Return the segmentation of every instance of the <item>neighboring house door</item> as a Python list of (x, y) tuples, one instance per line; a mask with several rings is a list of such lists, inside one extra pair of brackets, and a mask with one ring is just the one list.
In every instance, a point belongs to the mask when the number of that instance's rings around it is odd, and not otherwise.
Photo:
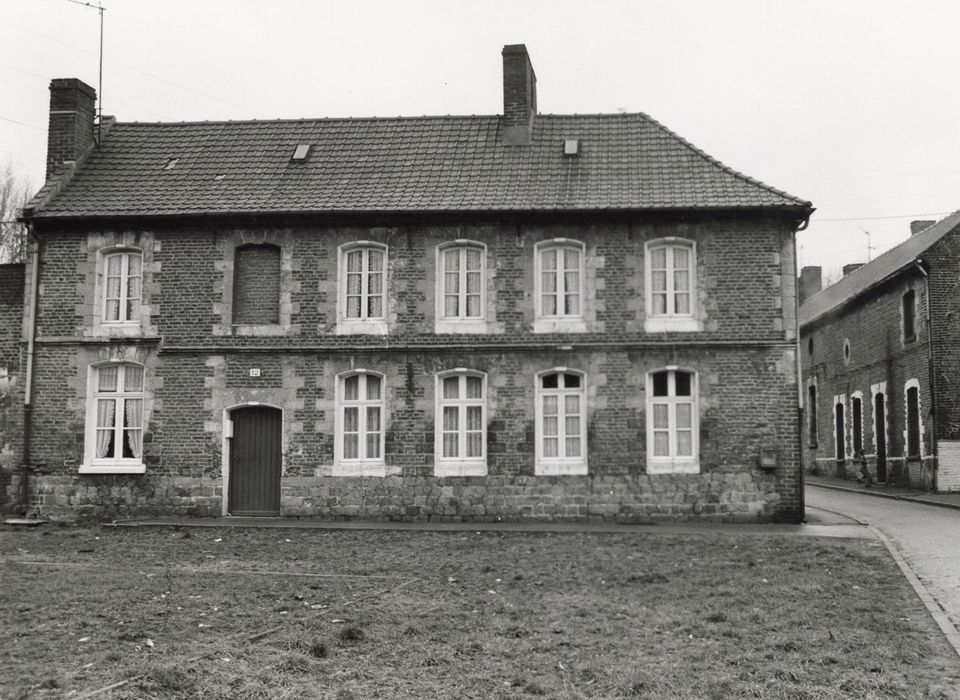
[(887, 480), (886, 449), (886, 430), (885, 399), (883, 393), (877, 393), (874, 400), (874, 411), (876, 446), (876, 478), (878, 482), (884, 482)]
[(234, 426), (229, 448), (230, 454), (228, 512), (235, 516), (278, 516), (280, 511), (281, 442), (282, 410), (264, 406), (238, 407), (229, 413)]

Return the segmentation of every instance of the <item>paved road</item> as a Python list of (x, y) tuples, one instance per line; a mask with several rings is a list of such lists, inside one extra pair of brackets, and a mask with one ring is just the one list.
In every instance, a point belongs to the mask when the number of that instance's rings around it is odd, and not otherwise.
[(825, 510), (838, 512), (874, 526), (892, 540), (930, 593), (946, 612), (955, 626), (960, 628), (960, 510), (955, 510), (827, 489), (808, 484), (806, 488), (806, 504), (813, 514), (824, 517)]

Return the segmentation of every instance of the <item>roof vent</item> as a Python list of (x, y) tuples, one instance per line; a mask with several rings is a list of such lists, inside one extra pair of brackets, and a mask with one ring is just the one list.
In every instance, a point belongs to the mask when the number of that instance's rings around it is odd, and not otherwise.
[(579, 156), (579, 139), (564, 139), (564, 156)]
[(291, 161), (305, 161), (311, 149), (311, 144), (298, 144), (292, 156)]
[(217, 181), (221, 181), (225, 178), (225, 174), (218, 174), (214, 176), (214, 180)]
[(172, 157), (168, 159), (168, 160), (163, 170), (171, 170), (177, 165), (179, 158)]

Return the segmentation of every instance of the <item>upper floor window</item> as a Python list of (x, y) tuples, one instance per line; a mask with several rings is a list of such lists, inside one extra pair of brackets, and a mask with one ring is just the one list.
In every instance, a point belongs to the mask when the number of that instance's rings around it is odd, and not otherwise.
[(384, 440), (383, 418), (384, 414), (384, 379), (382, 375), (363, 371), (352, 373), (338, 377), (337, 390), (336, 463), (349, 468), (340, 472), (358, 475), (369, 473), (362, 468), (369, 464), (380, 467), (373, 472), (382, 476)]
[(700, 326), (695, 317), (696, 285), (696, 258), (694, 242), (683, 239), (667, 238), (647, 243), (645, 256), (646, 302), (646, 317), (645, 331), (680, 331), (699, 330)]
[(386, 333), (386, 275), (387, 247), (380, 244), (365, 242), (348, 245), (340, 248), (340, 283), (338, 332), (353, 333)]
[(537, 442), (535, 474), (587, 474), (586, 437), (586, 412), (583, 374), (565, 369), (559, 369), (541, 374), (537, 379), (537, 399), (536, 410)]
[(699, 471), (698, 441), (698, 408), (696, 374), (688, 371), (669, 369), (650, 373), (648, 377), (647, 396), (647, 431), (648, 473), (665, 473), (674, 472), (695, 473)]
[(233, 294), (233, 324), (252, 324), (259, 325), (278, 324), (280, 320), (280, 303), (281, 251), (279, 247), (267, 244), (255, 244), (238, 247), (235, 252)]
[(436, 425), (437, 444), (435, 470), (436, 476), (486, 475), (485, 451), (486, 435), (485, 377), (481, 374), (464, 370), (456, 370), (438, 377)]
[(104, 284), (103, 291), (103, 314), (102, 323), (107, 324), (116, 324), (137, 323), (140, 318), (142, 279), (142, 254), (138, 251), (120, 251), (106, 254), (103, 259)]
[(484, 249), (478, 244), (458, 244), (440, 249), (440, 279), (442, 283), (442, 309), (441, 318), (448, 320), (460, 320), (481, 319), (483, 315), (484, 279)]
[(140, 365), (129, 363), (115, 363), (92, 368), (87, 409), (85, 459), (80, 471), (90, 473), (109, 473), (114, 472), (143, 473), (144, 393), (144, 368)]
[(903, 340), (905, 343), (912, 342), (916, 339), (915, 326), (915, 291), (911, 289), (904, 294), (902, 298), (902, 318)]
[(539, 244), (536, 249), (537, 271), (537, 316), (545, 318), (558, 318), (562, 319), (582, 317), (584, 247), (582, 243), (565, 239), (557, 239)]

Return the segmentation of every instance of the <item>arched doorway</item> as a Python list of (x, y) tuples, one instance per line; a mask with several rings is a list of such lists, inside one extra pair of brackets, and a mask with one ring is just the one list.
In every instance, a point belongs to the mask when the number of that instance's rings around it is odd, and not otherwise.
[(233, 426), (229, 447), (228, 513), (235, 516), (278, 516), (280, 512), (280, 484), (282, 457), (282, 410), (260, 405), (239, 407), (229, 411)]

